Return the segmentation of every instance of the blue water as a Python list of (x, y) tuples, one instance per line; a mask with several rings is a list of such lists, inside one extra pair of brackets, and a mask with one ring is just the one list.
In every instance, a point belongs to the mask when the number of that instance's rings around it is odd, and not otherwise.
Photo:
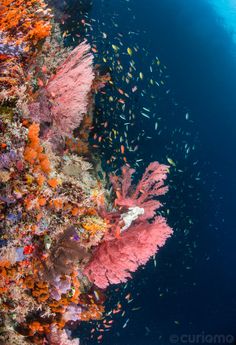
[[(114, 84), (128, 92), (130, 86), (120, 80), (123, 75), (112, 70), (113, 62), (103, 62), (102, 57), (110, 56), (114, 60), (111, 44), (119, 44), (119, 38), (124, 43), (124, 53), (127, 47), (139, 46), (139, 51), (134, 59), (138, 70), (144, 72), (144, 80), (138, 82), (139, 90), (127, 101), (124, 112), (119, 106), (108, 101), (108, 96), (117, 95), (116, 87), (107, 87), (106, 93), (97, 97), (97, 117), (96, 130), (105, 138), (108, 134), (101, 124), (108, 120), (110, 129), (115, 128), (122, 136), (126, 128), (120, 117), (121, 113), (127, 116), (129, 110), (136, 115), (132, 125), (127, 127), (128, 138), (139, 146), (137, 151), (127, 152), (128, 161), (135, 166), (139, 174), (150, 161), (157, 160), (166, 163), (166, 156), (170, 157), (176, 162), (177, 168), (171, 170), (169, 181), (170, 191), (164, 199), (166, 216), (175, 234), (157, 256), (157, 266), (151, 261), (146, 268), (137, 272), (125, 291), (111, 289), (108, 306), (112, 308), (119, 299), (124, 303), (126, 314), (115, 318), (115, 324), (110, 332), (105, 332), (103, 344), (116, 345), (142, 345), (171, 344), (170, 336), (174, 334), (230, 334), (236, 336), (236, 303), (235, 292), (236, 282), (235, 269), (236, 259), (235, 252), (236, 228), (235, 224), (236, 166), (236, 96), (235, 92), (236, 78), (236, 2), (232, 0), (109, 0), (96, 0), (88, 15), (93, 31), (87, 33), (88, 39), (98, 47), (97, 61), (104, 67), (110, 66)], [(108, 171), (122, 166), (122, 158), (119, 153), (119, 140), (114, 139), (111, 145), (104, 138), (100, 153), (104, 160), (104, 168)], [(164, 80), (164, 86), (153, 91), (146, 79), (152, 78), (148, 68), (157, 55), (160, 60), (163, 74), (156, 68), (152, 75), (155, 80)], [(143, 106), (149, 108), (154, 116), (149, 120), (139, 115)], [(130, 290), (134, 299), (133, 304), (126, 304), (124, 297)], [(89, 333), (80, 327), (79, 333), (86, 333), (87, 344), (97, 344), (96, 340), (89, 339)], [(120, 58), (125, 69), (130, 58), (121, 52)], [(111, 164), (106, 163), (112, 154), (119, 158)], [(76, 25), (69, 27), (74, 36), (78, 30)], [(78, 18), (74, 6), (71, 18)], [(131, 319), (126, 328), (122, 328), (127, 318)], [(108, 33), (108, 39), (102, 39), (102, 32)], [(158, 118), (158, 132), (153, 129)], [(141, 307), (140, 311), (131, 311), (136, 306)], [(149, 90), (144, 96), (139, 93), (143, 90)], [(186, 155), (186, 144), (190, 149)], [(135, 141), (140, 133), (140, 141)], [(138, 165), (136, 159), (142, 159)]]

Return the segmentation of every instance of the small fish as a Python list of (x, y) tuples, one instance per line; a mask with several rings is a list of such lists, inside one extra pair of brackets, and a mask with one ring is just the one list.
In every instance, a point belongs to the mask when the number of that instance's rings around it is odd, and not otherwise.
[(154, 267), (156, 267), (157, 266), (156, 259), (154, 259)]
[(119, 47), (113, 44), (112, 45), (113, 50), (117, 53), (119, 49)]
[(94, 291), (94, 294), (97, 300), (98, 302), (99, 300), (99, 296), (97, 292), (98, 291)]
[(124, 329), (127, 325), (130, 319), (127, 319), (123, 326)]
[(146, 114), (141, 112), (141, 115), (145, 117), (151, 119), (149, 118), (151, 117)]
[(142, 80), (144, 76), (142, 72), (140, 72), (139, 75), (140, 79)]
[(127, 49), (127, 53), (131, 56), (132, 56), (132, 49), (128, 47)]
[(169, 164), (170, 164), (175, 167), (176, 167), (176, 163), (171, 159), (172, 158), (166, 157)]
[(122, 104), (124, 104), (126, 102), (122, 99), (118, 99), (118, 102)]
[(125, 92), (121, 89), (119, 88), (117, 89), (119, 93), (123, 95), (124, 93)]

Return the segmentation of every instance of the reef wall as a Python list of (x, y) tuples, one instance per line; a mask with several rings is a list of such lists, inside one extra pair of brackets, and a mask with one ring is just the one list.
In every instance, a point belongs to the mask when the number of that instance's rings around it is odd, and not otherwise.
[(52, 12), (42, 0), (13, 1), (3, 0), (0, 9), (0, 160), (0, 269), (1, 273), (0, 290), (0, 343), (5, 345), (24, 344), (79, 344), (79, 340), (70, 338), (70, 328), (80, 323), (104, 318), (105, 289), (110, 285), (125, 282), (138, 267), (145, 264), (165, 242), (172, 232), (165, 219), (155, 212), (162, 204), (156, 199), (168, 191), (164, 184), (169, 168), (156, 162), (149, 165), (137, 187), (132, 184), (133, 169), (127, 163), (119, 176), (114, 175), (101, 179), (101, 163), (94, 156), (88, 138), (92, 124), (93, 94), (104, 86), (109, 77), (100, 75), (93, 65), (93, 57), (88, 43), (82, 40), (76, 48), (65, 48), (59, 27), (55, 22)]

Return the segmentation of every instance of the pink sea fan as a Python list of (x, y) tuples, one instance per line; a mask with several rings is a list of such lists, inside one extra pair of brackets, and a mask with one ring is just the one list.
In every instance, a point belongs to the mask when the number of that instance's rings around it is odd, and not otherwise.
[(125, 165), (122, 169), (122, 175), (118, 177), (114, 175), (110, 177), (117, 197), (115, 201), (115, 206), (123, 208), (127, 208), (137, 206), (144, 209), (144, 215), (139, 218), (139, 221), (153, 218), (155, 214), (155, 210), (159, 208), (162, 204), (154, 197), (162, 195), (168, 191), (168, 187), (164, 185), (164, 181), (167, 177), (168, 170), (168, 166), (161, 164), (157, 162), (152, 162), (146, 169), (140, 181), (135, 188), (132, 184), (132, 176), (135, 170)]
[(93, 66), (93, 56), (90, 52), (90, 45), (84, 41), (79, 46), (74, 49), (62, 65), (57, 70), (54, 76), (50, 79), (46, 89), (50, 96), (51, 106), (51, 114), (54, 127), (59, 131), (61, 135), (70, 135), (75, 128), (79, 126), (84, 116), (87, 112), (89, 103), (89, 95), (94, 77)]
[(157, 216), (152, 223), (146, 221), (135, 224), (121, 234), (120, 238), (108, 241), (104, 241), (98, 248), (89, 264), (87, 266), (84, 272), (93, 283), (101, 288), (105, 288), (110, 284), (116, 284), (127, 281), (127, 278), (131, 277), (130, 273), (136, 271), (139, 266), (145, 264), (158, 250), (158, 249), (164, 245), (168, 237), (170, 237), (172, 233), (172, 229), (167, 224), (165, 218), (161, 216)]
[[(132, 176), (135, 171), (128, 166), (122, 167), (122, 176), (111, 176), (111, 181), (116, 193), (115, 206), (119, 208), (115, 212), (106, 213), (111, 226), (111, 230), (104, 237), (103, 241), (96, 250), (92, 258), (86, 267), (84, 272), (92, 282), (101, 288), (105, 288), (110, 284), (117, 284), (121, 282), (125, 282), (127, 278), (131, 277), (130, 273), (136, 271), (139, 266), (145, 264), (149, 259), (153, 255), (164, 245), (166, 240), (172, 233), (172, 229), (168, 226), (164, 217), (156, 215), (155, 211), (162, 205), (156, 198), (156, 197), (166, 193), (168, 187), (164, 186), (164, 182), (167, 177), (168, 170), (168, 166), (153, 162), (147, 168), (137, 186), (132, 186)], [(136, 208), (140, 211), (138, 217), (134, 217), (128, 225), (128, 227), (122, 224), (125, 215)], [(125, 230), (120, 233), (121, 229)]]

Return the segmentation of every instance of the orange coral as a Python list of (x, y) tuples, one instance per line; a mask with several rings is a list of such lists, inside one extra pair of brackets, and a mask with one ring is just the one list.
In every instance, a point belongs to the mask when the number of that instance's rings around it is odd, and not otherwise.
[(76, 273), (73, 272), (72, 275), (72, 280), (74, 288), (74, 293), (72, 297), (71, 296), (70, 301), (74, 303), (78, 303), (78, 300), (81, 293), (80, 288), (80, 284), (78, 279)]
[(62, 209), (63, 205), (63, 200), (59, 198), (55, 199), (52, 199), (50, 202), (50, 206), (54, 207), (57, 211), (58, 210)]
[(45, 157), (44, 159), (40, 161), (40, 166), (43, 172), (47, 174), (49, 174), (51, 170), (49, 158), (48, 160), (48, 157)]
[(36, 148), (39, 144), (39, 133), (40, 127), (39, 129), (39, 124), (34, 123), (29, 127), (28, 136), (29, 140), (31, 141), (30, 146)]
[(46, 198), (42, 197), (41, 196), (38, 200), (38, 202), (40, 206), (44, 206), (46, 203)]
[(88, 308), (88, 310), (84, 311), (82, 311), (81, 315), (81, 319), (82, 321), (97, 320), (101, 319), (104, 311), (104, 307), (103, 305), (91, 304), (87, 306)]
[(2, 264), (0, 267), (0, 274), (1, 278), (0, 283), (0, 295), (3, 294), (9, 293), (10, 295), (10, 289), (11, 283), (13, 283), (19, 285), (21, 284), (21, 281), (18, 276), (21, 271), (20, 268), (7, 262), (2, 262)]
[(45, 177), (43, 175), (39, 174), (36, 180), (37, 180), (38, 185), (41, 187), (43, 184), (45, 180)]
[(67, 139), (66, 141), (66, 145), (69, 150), (70, 151), (76, 153), (80, 155), (85, 155), (87, 154), (89, 149), (88, 142), (83, 141), (79, 139)]
[(55, 188), (56, 188), (58, 184), (58, 180), (56, 178), (52, 178), (48, 180), (47, 183), (48, 183), (50, 187)]
[(78, 130), (77, 129), (76, 134), (77, 138), (67, 138), (66, 141), (66, 145), (69, 151), (74, 152), (81, 155), (85, 155), (88, 153), (89, 149), (88, 139), (89, 135), (89, 129), (91, 128), (92, 124), (92, 120), (90, 116), (89, 115), (85, 115)]
[[(19, 62), (15, 57), (10, 57), (8, 56), (4, 59), (0, 59), (0, 91), (4, 90), (3, 94), (1, 95), (0, 93), (0, 100), (1, 102), (8, 98), (13, 98), (17, 96), (18, 94), (20, 85), (25, 81), (24, 71), (23, 71), (22, 67)], [(0, 17), (0, 21), (1, 23), (1, 19)]]
[[(40, 146), (39, 131), (39, 125), (35, 123), (34, 123), (29, 126), (28, 136), (29, 142), (26, 147), (24, 151), (24, 159), (33, 166), (34, 170), (34, 172), (40, 172), (40, 169), (44, 174), (49, 174), (51, 170), (50, 163), (49, 159), (45, 153), (42, 153), (43, 149), (41, 145)], [(44, 181), (44, 177), (40, 173), (37, 180), (37, 182), (40, 186), (42, 185)]]
[(29, 328), (34, 332), (43, 332), (44, 330), (43, 326), (39, 323), (41, 322), (35, 321), (34, 321), (29, 324)]
[(33, 296), (37, 299), (38, 303), (43, 303), (47, 301), (50, 297), (48, 285), (46, 282), (41, 281), (37, 281), (36, 283), (35, 281), (32, 291), (32, 296)]
[(42, 0), (27, 0), (23, 1), (19, 0), (1, 0), (0, 15), (0, 31), (3, 31), (6, 35), (6, 41), (11, 40), (17, 44), (25, 43), (25, 51), (29, 51), (29, 46), (35, 45), (41, 40), (47, 37), (50, 33), (51, 29), (51, 25), (50, 21), (52, 17), (50, 10), (46, 8), (46, 3)]
[(25, 278), (23, 284), (23, 286), (27, 287), (25, 288), (33, 289), (34, 287), (34, 281), (32, 277), (33, 276), (28, 276), (26, 277)]
[(71, 210), (71, 213), (73, 216), (77, 216), (79, 213), (79, 208), (75, 207)]
[(30, 147), (26, 147), (24, 152), (24, 156), (25, 160), (31, 164), (35, 164), (34, 163), (37, 157), (37, 152), (33, 149)]
[(8, 261), (0, 260), (0, 267), (6, 267), (7, 268), (11, 266), (11, 263)]

